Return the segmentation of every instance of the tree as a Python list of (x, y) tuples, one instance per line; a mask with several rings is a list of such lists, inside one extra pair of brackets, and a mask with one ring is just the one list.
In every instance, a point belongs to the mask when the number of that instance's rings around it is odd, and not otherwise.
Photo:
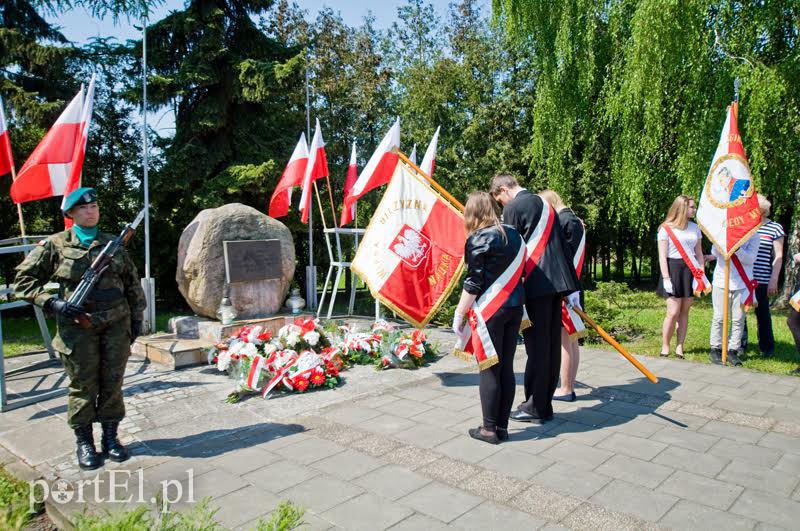
[[(147, 34), (150, 66), (149, 89), (151, 111), (169, 105), (175, 110), (176, 133), (164, 150), (164, 166), (153, 174), (151, 196), (158, 231), (154, 231), (154, 255), (160, 290), (170, 302), (180, 301), (173, 278), (176, 264), (175, 248), (181, 232), (198, 211), (231, 202), (242, 202), (264, 211), (269, 198), (267, 190), (272, 190), (280, 177), (288, 146), (296, 142), (295, 132), (303, 129), (302, 114), (284, 94), (303, 89), (291, 85), (298, 77), (291, 75), (302, 64), (296, 51), (261, 32), (252, 19), (264, 14), (271, 5), (270, 0), (191, 0), (183, 11), (174, 12), (151, 26)], [(140, 56), (141, 42), (136, 42), (129, 53)]]

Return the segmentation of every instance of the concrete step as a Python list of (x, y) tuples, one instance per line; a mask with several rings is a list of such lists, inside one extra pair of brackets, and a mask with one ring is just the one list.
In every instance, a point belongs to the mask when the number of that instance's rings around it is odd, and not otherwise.
[(138, 338), (131, 349), (132, 356), (142, 359), (146, 359), (170, 369), (175, 369), (207, 363), (207, 351), (214, 343), (207, 340), (181, 338), (174, 334), (157, 334)]

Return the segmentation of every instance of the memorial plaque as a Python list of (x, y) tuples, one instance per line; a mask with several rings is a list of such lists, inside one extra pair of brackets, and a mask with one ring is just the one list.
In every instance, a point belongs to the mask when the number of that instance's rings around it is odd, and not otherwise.
[(269, 240), (223, 241), (227, 282), (231, 283), (275, 279), (282, 279), (283, 269), (280, 240)]

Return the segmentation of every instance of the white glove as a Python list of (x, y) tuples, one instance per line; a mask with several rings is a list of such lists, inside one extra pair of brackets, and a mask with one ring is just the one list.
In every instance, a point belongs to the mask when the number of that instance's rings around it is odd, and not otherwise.
[(458, 336), (461, 336), (462, 332), (462, 329), (464, 325), (464, 314), (456, 312), (453, 319), (452, 328), (453, 332)]
[(566, 303), (568, 307), (582, 309), (580, 302), (580, 292), (573, 292), (566, 297)]
[(794, 255), (793, 258), (795, 262), (800, 262), (800, 253), (798, 253)]
[(664, 291), (670, 295), (674, 294), (674, 290), (673, 285), (670, 279), (663, 279), (663, 283)]

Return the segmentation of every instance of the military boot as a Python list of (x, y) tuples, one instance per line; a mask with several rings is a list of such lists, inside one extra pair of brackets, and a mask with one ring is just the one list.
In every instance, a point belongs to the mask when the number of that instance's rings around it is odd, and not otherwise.
[(77, 447), (76, 454), (79, 467), (84, 470), (91, 470), (96, 469), (102, 465), (102, 459), (97, 453), (94, 445), (92, 427), (93, 426), (89, 425), (74, 429)]
[(108, 458), (115, 462), (121, 462), (126, 461), (129, 457), (129, 453), (126, 447), (121, 444), (117, 437), (117, 431), (119, 422), (115, 421), (101, 423), (102, 427), (102, 448), (103, 456)]

